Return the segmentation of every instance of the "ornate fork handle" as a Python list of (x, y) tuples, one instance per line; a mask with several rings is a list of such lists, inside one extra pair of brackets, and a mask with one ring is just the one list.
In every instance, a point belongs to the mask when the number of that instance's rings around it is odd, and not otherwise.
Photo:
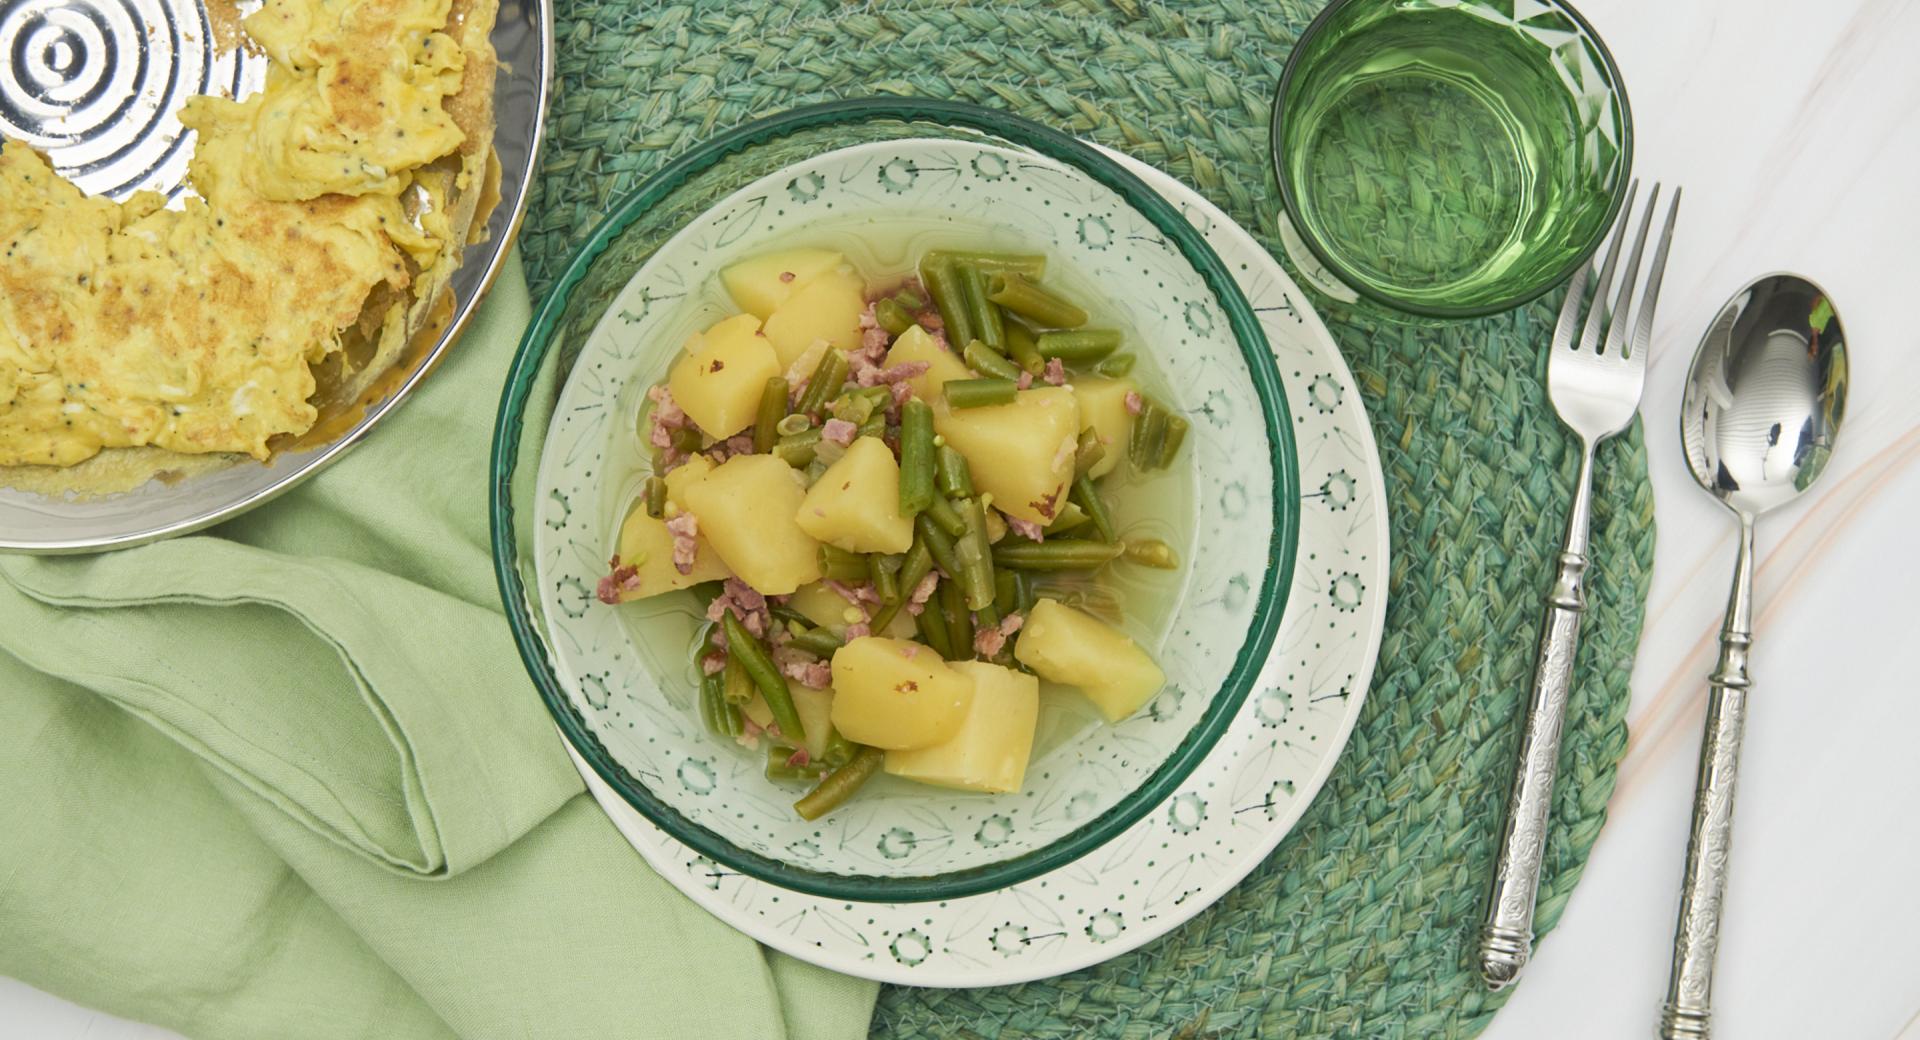
[(1555, 581), (1548, 594), (1539, 650), (1485, 923), (1480, 938), (1480, 969), (1485, 983), (1496, 991), (1514, 982), (1531, 953), (1534, 915), (1563, 728), (1570, 694), (1571, 674), (1586, 600), (1584, 582), (1591, 504), (1592, 444), (1586, 444)]
[(1663, 1040), (1710, 1037), (1711, 988), (1729, 859), (1737, 773), (1751, 683), (1747, 666), (1751, 637), (1752, 519), (1744, 515), (1735, 576), (1717, 665), (1712, 677), (1698, 774), (1668, 995), (1662, 1014), (1660, 1033)]

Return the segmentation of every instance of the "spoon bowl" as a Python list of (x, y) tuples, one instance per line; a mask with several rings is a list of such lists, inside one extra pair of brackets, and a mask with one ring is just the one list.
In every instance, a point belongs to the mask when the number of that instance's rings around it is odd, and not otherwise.
[(1791, 501), (1813, 483), (1825, 467), (1844, 412), (1848, 372), (1843, 326), (1824, 292), (1811, 281), (1791, 274), (1775, 274), (1758, 279), (1735, 294), (1715, 317), (1693, 360), (1682, 405), (1681, 436), (1689, 468), (1700, 486), (1740, 514), (1757, 515)]

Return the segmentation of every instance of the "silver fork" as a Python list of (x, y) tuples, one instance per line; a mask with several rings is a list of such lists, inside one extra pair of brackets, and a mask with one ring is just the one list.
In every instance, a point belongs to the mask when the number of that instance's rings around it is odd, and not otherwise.
[(1535, 905), (1580, 620), (1586, 605), (1584, 586), (1591, 513), (1591, 482), (1596, 446), (1631, 423), (1641, 397), (1653, 316), (1671, 241), (1680, 194), (1676, 188), (1668, 208), (1637, 313), (1629, 315), (1632, 293), (1661, 189), (1653, 187), (1611, 310), (1606, 303), (1639, 185), (1632, 184), (1596, 282), (1583, 325), (1580, 316), (1591, 264), (1583, 264), (1571, 279), (1554, 334), (1548, 365), (1548, 395), (1563, 424), (1581, 440), (1581, 461), (1556, 576), (1548, 595), (1534, 678), (1479, 952), (1481, 973), (1487, 985), (1496, 991), (1514, 982), (1531, 954)]

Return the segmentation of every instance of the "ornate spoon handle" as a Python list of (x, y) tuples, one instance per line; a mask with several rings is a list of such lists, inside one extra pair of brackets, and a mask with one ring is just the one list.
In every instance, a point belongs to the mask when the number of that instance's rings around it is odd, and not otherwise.
[(1535, 906), (1579, 629), (1586, 604), (1584, 577), (1591, 505), (1592, 445), (1586, 446), (1557, 574), (1549, 595), (1513, 787), (1510, 794), (1486, 921), (1481, 932), (1479, 954), (1481, 975), (1488, 986), (1498, 991), (1515, 981), (1531, 954)]
[(1665, 1040), (1709, 1037), (1712, 981), (1729, 857), (1737, 773), (1750, 685), (1747, 663), (1750, 644), (1753, 520), (1743, 515), (1739, 553), (1717, 667), (1710, 678), (1711, 686), (1696, 789), (1668, 995), (1663, 1010), (1660, 1035)]

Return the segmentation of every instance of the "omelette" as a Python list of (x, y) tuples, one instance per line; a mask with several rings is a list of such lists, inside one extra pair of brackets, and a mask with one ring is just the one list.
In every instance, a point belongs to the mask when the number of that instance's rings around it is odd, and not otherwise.
[(249, 41), (269, 62), (265, 88), (242, 100), (195, 96), (180, 109), (181, 122), (197, 134), (183, 207), (167, 208), (158, 194), (142, 192), (122, 202), (87, 196), (21, 141), (0, 142), (0, 483), (82, 493), (119, 489), (200, 460), (267, 459), (390, 369), (429, 318), (476, 225), (489, 174), (494, 65), (491, 0), (270, 0), (242, 22)]

